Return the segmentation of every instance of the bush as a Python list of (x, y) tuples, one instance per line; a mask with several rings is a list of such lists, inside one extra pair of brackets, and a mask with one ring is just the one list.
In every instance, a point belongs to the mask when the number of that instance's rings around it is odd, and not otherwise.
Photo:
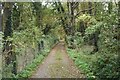
[(76, 32), (74, 36), (69, 35), (71, 36), (67, 36), (67, 43), (68, 47), (73, 49), (76, 48), (80, 48), (82, 44), (83, 46), (84, 42), (83, 44), (84, 41), (82, 37), (81, 38), (81, 33), (80, 32)]
[(91, 68), (94, 73), (95, 76), (96, 74), (96, 77), (100, 79), (103, 78), (118, 78), (120, 76), (119, 73), (120, 69), (119, 71), (120, 67), (118, 64), (117, 59), (117, 58), (113, 56), (101, 55), (103, 56), (99, 56), (97, 60), (98, 61), (93, 62), (92, 68)]
[(90, 60), (89, 60), (86, 58), (90, 56), (85, 55), (82, 51), (79, 53), (78, 54), (75, 50), (69, 49), (67, 49), (67, 51), (69, 55), (73, 60), (80, 70), (84, 73), (85, 73), (85, 75), (89, 78), (94, 78), (95, 76), (94, 77), (93, 73), (90, 68), (91, 64), (90, 65)]

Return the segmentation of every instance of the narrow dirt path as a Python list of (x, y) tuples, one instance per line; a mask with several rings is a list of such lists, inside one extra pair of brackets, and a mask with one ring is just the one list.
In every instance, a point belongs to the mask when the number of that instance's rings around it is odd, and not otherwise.
[(39, 67), (37, 71), (36, 71), (32, 77), (33, 78), (84, 78), (85, 76), (81, 73), (80, 72), (74, 64), (73, 62), (68, 56), (66, 52), (66, 50), (64, 44), (65, 43), (60, 43), (58, 44), (52, 49), (50, 53), (47, 57)]

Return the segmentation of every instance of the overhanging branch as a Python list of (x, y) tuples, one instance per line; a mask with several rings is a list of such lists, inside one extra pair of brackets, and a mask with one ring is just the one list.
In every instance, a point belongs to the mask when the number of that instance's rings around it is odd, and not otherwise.
[(82, 12), (92, 10), (95, 8), (93, 7), (94, 8), (85, 9), (78, 12), (75, 16), (76, 17)]

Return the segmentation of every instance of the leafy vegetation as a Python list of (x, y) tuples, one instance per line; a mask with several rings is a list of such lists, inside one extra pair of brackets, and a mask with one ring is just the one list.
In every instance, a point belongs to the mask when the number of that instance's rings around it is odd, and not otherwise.
[(79, 53), (74, 50), (68, 49), (67, 52), (68, 52), (70, 57), (74, 60), (75, 63), (81, 71), (85, 74), (86, 74), (86, 76), (90, 78), (94, 78), (95, 76), (93, 75), (93, 71), (92, 73), (90, 69), (90, 65), (92, 61), (93, 60), (88, 60), (92, 57), (91, 56), (84, 54), (82, 51)]
[[(4, 12), (0, 14), (3, 16), (2, 26), (3, 26), (0, 30), (3, 33), (1, 36), (1, 32), (0, 33), (0, 47), (4, 48), (1, 50), (3, 54), (2, 53), (3, 59), (2, 57), (3, 67), (3, 78), (9, 77), (8, 78), (14, 77), (12, 76), (15, 75), (19, 75), (19, 77), (28, 77), (32, 75), (32, 70), (36, 70), (35, 69), (44, 57), (46, 57), (48, 52), (51, 50), (52, 46), (56, 44), (56, 42), (63, 41), (66, 43), (67, 51), (70, 56), (78, 67), (81, 70), (86, 74), (88, 78), (90, 77), (98, 79), (107, 78), (120, 78), (120, 53), (119, 55), (120, 49), (120, 14), (120, 1), (116, 2), (64, 2), (66, 3), (59, 2), (45, 3), (41, 2), (37, 3), (38, 2), (34, 2), (28, 3), (30, 2), (23, 3), (13, 2), (15, 3), (8, 2), (0, 3), (1, 7), (2, 6), (1, 10)], [(2, 36), (4, 38), (2, 40), (1, 38)], [(36, 56), (39, 55), (39, 57)]]
[(31, 76), (38, 66), (42, 61), (44, 58), (44, 56), (40, 54), (41, 55), (38, 55), (36, 59), (34, 59), (32, 63), (26, 66), (24, 70), (16, 75), (15, 78), (29, 78)]
[[(26, 66), (32, 63), (35, 58), (36, 61), (37, 57), (35, 57), (39, 54), (40, 55), (47, 56), (47, 52), (49, 52), (49, 51), (57, 41), (56, 38), (57, 40), (56, 34), (53, 38), (54, 33), (50, 31), (49, 27), (52, 25), (49, 23), (44, 22), (45, 20), (40, 23), (38, 23), (39, 17), (40, 19), (45, 18), (46, 15), (42, 17), (39, 16), (40, 13), (44, 13), (45, 10), (40, 11), (38, 10), (43, 8), (41, 7), (43, 6), (39, 7), (36, 6), (40, 6), (41, 3), (13, 3), (15, 4), (9, 3), (3, 3), (5, 8), (3, 16), (9, 15), (8, 16), (8, 17), (11, 16), (10, 18), (11, 22), (10, 20), (11, 23), (7, 23), (5, 22), (3, 23), (6, 31), (5, 31), (4, 32), (4, 41), (3, 52), (5, 53), (3, 56), (3, 67), (5, 67), (3, 70), (3, 77), (7, 77), (10, 78), (14, 76), (12, 75), (16, 75), (19, 73), (23, 72), (23, 77), (28, 76), (31, 74), (31, 71), (26, 71)], [(11, 12), (11, 14), (4, 13), (7, 7), (9, 7), (9, 12)], [(35, 66), (30, 66), (32, 69), (38, 65), (38, 62), (33, 63), (35, 64), (31, 64)], [(8, 25), (10, 25), (13, 27), (11, 29), (7, 29)], [(7, 31), (9, 31), (11, 32), (11, 36), (9, 36), (9, 34)], [(11, 6), (13, 6), (13, 9), (11, 9)], [(46, 13), (49, 15), (50, 12)], [(10, 48), (6, 48), (8, 45), (9, 47)], [(5, 19), (6, 18), (2, 19), (5, 20)], [(12, 46), (9, 46), (10, 44)], [(50, 32), (49, 34), (47, 33)], [(45, 9), (47, 9), (46, 7)], [(38, 13), (39, 12), (39, 15)], [(10, 54), (12, 55), (9, 55)], [(42, 61), (42, 58), (41, 59)], [(10, 66), (12, 67), (9, 67)]]
[[(68, 52), (71, 57), (75, 62), (78, 67), (82, 67), (79, 69), (83, 68), (84, 72), (88, 75), (86, 76), (90, 77), (89, 74), (89, 73), (93, 75), (92, 76), (98, 79), (105, 78), (116, 78), (118, 79), (120, 74), (119, 71), (120, 70), (119, 67), (120, 67), (119, 62), (119, 42), (119, 33), (120, 29), (118, 27), (119, 25), (118, 16), (119, 18), (118, 13), (120, 12), (116, 10), (119, 8), (120, 7), (115, 7), (115, 6), (113, 2), (112, 4), (114, 7), (112, 7), (111, 11), (107, 13), (106, 11), (109, 11), (109, 8), (108, 10), (104, 10), (102, 7), (104, 4), (103, 3), (99, 4), (99, 3), (95, 5), (101, 6), (102, 11), (101, 9), (100, 12), (102, 13), (97, 12), (98, 11), (100, 10), (95, 11), (98, 13), (94, 16), (91, 16), (92, 12), (91, 14), (84, 14), (77, 18), (80, 22), (80, 28), (78, 25), (77, 28), (76, 33), (80, 32), (78, 36), (78, 37), (71, 36), (72, 39), (73, 37), (73, 40), (68, 39), (69, 42), (68, 45), (72, 43), (72, 48), (70, 47), (72, 49), (68, 49)], [(82, 48), (84, 45), (88, 45), (93, 46), (93, 51), (83, 52), (84, 49)], [(77, 42), (81, 42), (82, 43), (76, 44), (76, 40), (76, 39), (78, 40)], [(107, 5), (111, 6), (110, 4)], [(76, 48), (74, 47), (75, 45), (76, 47)], [(87, 49), (84, 50), (87, 51)], [(83, 40), (82, 42), (80, 41)], [(114, 8), (115, 10), (113, 10)]]

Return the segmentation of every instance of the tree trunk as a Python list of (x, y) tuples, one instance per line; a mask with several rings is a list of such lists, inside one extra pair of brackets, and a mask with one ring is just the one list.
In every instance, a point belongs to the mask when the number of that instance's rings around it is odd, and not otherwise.
[(17, 30), (19, 28), (20, 20), (20, 5), (19, 7), (18, 2), (15, 6), (14, 4), (14, 7), (12, 11), (12, 26), (13, 30)]
[(74, 13), (74, 6), (73, 8), (74, 2), (69, 2), (67, 3), (68, 7), (69, 19), (68, 25), (69, 25), (70, 30), (70, 34), (73, 35), (74, 35), (74, 26), (75, 22)]
[(2, 12), (1, 14), (2, 8), (2, 3), (0, 1), (0, 31), (2, 31)]
[(6, 40), (8, 36), (12, 37), (12, 22), (11, 24), (12, 20), (11, 17), (12, 11), (11, 10), (12, 4), (10, 3), (5, 3), (4, 6), (4, 23), (5, 21), (4, 30), (4, 39)]
[[(99, 31), (96, 31), (93, 35), (93, 41), (94, 49), (92, 53), (94, 53), (98, 51), (98, 46), (97, 42), (98, 44), (98, 39)], [(92, 14), (92, 8), (91, 10), (92, 6), (92, 2), (88, 2), (89, 8), (88, 14), (89, 13), (91, 16)], [(96, 13), (96, 9), (94, 14), (95, 16)], [(95, 5), (96, 5), (96, 4), (95, 3)]]
[(42, 29), (42, 24), (41, 26), (42, 22), (41, 24), (42, 20), (42, 14), (41, 16), (42, 12), (42, 4), (43, 3), (39, 2), (40, 3), (37, 2), (33, 3), (33, 9), (34, 13), (37, 17), (36, 18), (37, 22), (37, 26), (41, 29)]
[(4, 8), (3, 6), (4, 11), (4, 15), (3, 13), (4, 16), (3, 20), (4, 18), (4, 50), (2, 50), (6, 52), (5, 56), (6, 55), (8, 56), (6, 57), (5, 57), (6, 67), (10, 64), (14, 65), (13, 66), (11, 70), (12, 73), (16, 75), (17, 73), (16, 60), (16, 54), (12, 51), (13, 49), (12, 41), (8, 41), (7, 39), (8, 37), (12, 37), (12, 32), (13, 34), (12, 27), (12, 16), (11, 18), (12, 14), (12, 9), (13, 3), (9, 2), (5, 3), (4, 4)]
[(97, 3), (95, 1), (94, 4), (94, 16), (96, 16), (97, 10), (96, 8), (97, 6), (96, 7)]
[[(69, 35), (70, 32), (69, 29), (68, 23), (65, 23), (65, 22), (67, 19), (66, 15), (65, 17), (62, 17), (61, 15), (60, 19), (61, 21), (66, 34)], [(57, 8), (58, 13), (61, 14), (65, 13), (64, 9), (60, 2), (55, 2), (55, 5)]]
[[(117, 35), (118, 39), (117, 37), (118, 43), (118, 65), (120, 65), (120, 52), (119, 54), (120, 50), (120, 44), (119, 46), (120, 40), (120, 35), (119, 37), (120, 33), (120, 0), (118, 3), (118, 30), (117, 28), (118, 32), (118, 37)], [(117, 75), (120, 75), (120, 70), (119, 72), (118, 70), (119, 74)], [(119, 78), (120, 78), (120, 77), (119, 76)]]
[(92, 8), (91, 10), (92, 6), (92, 2), (88, 2), (89, 10), (88, 12), (91, 16), (92, 14)]
[(110, 2), (108, 4), (108, 13), (111, 14), (112, 10), (112, 4), (114, 3)]
[(83, 37), (85, 33), (85, 25), (83, 24), (86, 24), (82, 21), (81, 20), (79, 30), (77, 31), (81, 32), (81, 36)]

